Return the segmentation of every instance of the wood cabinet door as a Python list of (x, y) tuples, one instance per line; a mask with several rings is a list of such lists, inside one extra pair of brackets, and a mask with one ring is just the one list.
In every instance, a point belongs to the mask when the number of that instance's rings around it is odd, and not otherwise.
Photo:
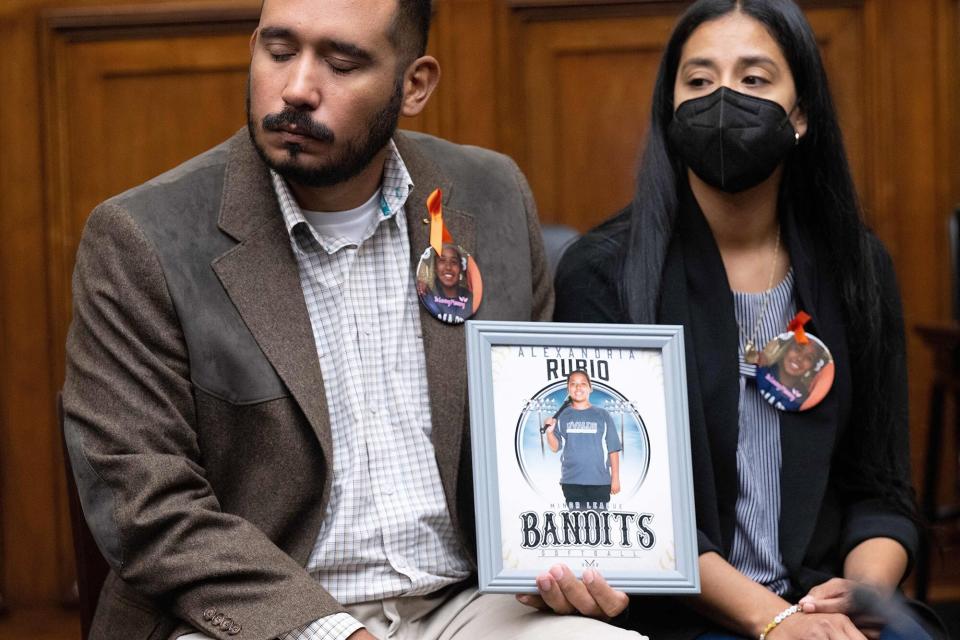
[[(502, 72), (513, 86), (507, 92), (515, 136), (503, 145), (518, 158), (532, 185), (543, 219), (587, 230), (627, 204), (632, 196), (637, 162), (649, 121), (650, 103), (660, 59), (672, 28), (685, 3), (632, 3), (594, 6), (587, 12), (584, 3), (530, 1), (510, 3), (507, 12), (504, 48), (512, 53)], [(834, 90), (856, 180), (863, 193), (871, 179), (864, 135), (875, 119), (864, 93), (869, 73), (864, 38), (864, 5), (846, 6), (817, 6), (806, 12), (817, 35)]]

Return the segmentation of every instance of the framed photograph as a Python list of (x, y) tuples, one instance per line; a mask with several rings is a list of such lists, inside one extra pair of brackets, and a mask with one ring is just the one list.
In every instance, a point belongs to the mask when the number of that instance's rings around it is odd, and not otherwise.
[(467, 338), (471, 429), (478, 539), (479, 590), (498, 593), (536, 593), (535, 577), (557, 563), (566, 563), (578, 577), (587, 568), (597, 569), (611, 585), (628, 593), (699, 593), (698, 555), (692, 483), (685, 367), (682, 326), (467, 321)]

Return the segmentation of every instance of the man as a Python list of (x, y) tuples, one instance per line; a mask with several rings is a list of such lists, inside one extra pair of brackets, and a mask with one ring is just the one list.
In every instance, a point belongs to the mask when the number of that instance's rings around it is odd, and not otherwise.
[[(509, 596), (479, 596), (475, 591), (463, 326), (443, 324), (418, 308), (413, 276), (416, 255), (430, 243), (425, 201), (434, 188), (443, 189), (444, 219), (451, 236), (479, 261), (487, 292), (477, 318), (521, 320), (549, 318), (552, 302), (532, 197), (517, 167), (504, 156), (419, 135), (394, 133), (399, 114), (415, 115), (424, 107), (439, 77), (439, 65), (424, 53), (431, 6), (423, 0), (266, 0), (251, 44), (247, 130), (170, 172), (98, 206), (90, 216), (77, 256), (64, 400), (66, 441), (88, 523), (112, 569), (102, 592), (91, 634), (93, 640), (153, 638), (332, 638), (485, 636), (492, 616), (513, 637), (581, 633), (586, 625), (622, 632), (588, 617), (564, 618), (525, 607)], [(627, 598), (590, 572), (580, 582), (564, 567), (539, 577), (542, 595), (523, 597), (533, 607), (606, 618), (622, 612)]]
[(559, 412), (559, 419), (552, 417), (545, 422), (547, 441), (553, 453), (563, 449), (560, 482), (568, 508), (572, 510), (592, 509), (605, 510), (611, 495), (620, 492), (619, 467), (619, 453), (623, 448), (613, 420), (607, 411), (590, 403), (589, 398), (592, 391), (592, 385), (587, 372), (576, 370), (569, 374), (567, 381), (568, 396), (570, 404)]

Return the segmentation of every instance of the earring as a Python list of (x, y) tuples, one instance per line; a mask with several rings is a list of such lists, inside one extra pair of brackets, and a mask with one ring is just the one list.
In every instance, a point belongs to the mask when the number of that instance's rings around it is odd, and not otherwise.
[(800, 137), (801, 137), (799, 133), (795, 131), (795, 146), (798, 146), (800, 141)]

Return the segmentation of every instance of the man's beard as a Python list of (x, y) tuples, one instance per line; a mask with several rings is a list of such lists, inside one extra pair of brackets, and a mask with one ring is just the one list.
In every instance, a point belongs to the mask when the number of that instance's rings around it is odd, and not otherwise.
[[(249, 81), (247, 89), (247, 120), (249, 136), (262, 160), (270, 167), (289, 182), (309, 187), (325, 187), (339, 184), (361, 173), (391, 138), (396, 130), (403, 99), (402, 76), (395, 85), (393, 93), (386, 105), (366, 121), (366, 135), (345, 142), (343, 149), (323, 165), (311, 167), (301, 165), (296, 161), (303, 148), (298, 143), (289, 143), (285, 145), (287, 153), (284, 159), (277, 161), (270, 157), (256, 135), (256, 127), (251, 112), (251, 91)], [(261, 122), (261, 129), (265, 131), (278, 130), (283, 125), (295, 124), (298, 131), (323, 143), (332, 145), (335, 140), (335, 133), (324, 124), (313, 121), (308, 112), (289, 107), (280, 112), (266, 115)]]

